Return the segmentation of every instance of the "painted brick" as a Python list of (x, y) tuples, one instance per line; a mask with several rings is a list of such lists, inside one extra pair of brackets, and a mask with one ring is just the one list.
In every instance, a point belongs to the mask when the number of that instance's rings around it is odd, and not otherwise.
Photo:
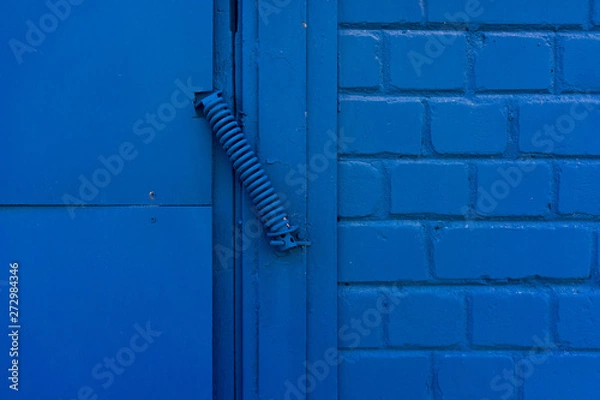
[(504, 112), (504, 106), (500, 104), (475, 104), (463, 101), (447, 100), (441, 102), (431, 102), (430, 106), (431, 114), (431, 134), (433, 146), (436, 152), (443, 154), (497, 154), (503, 152), (506, 146), (507, 134), (507, 117)]
[(440, 278), (457, 279), (518, 279), (536, 276), (550, 278), (589, 278), (592, 246), (590, 233), (583, 229), (574, 227), (547, 225), (506, 224), (494, 226), (470, 223), (470, 224), (441, 229), (433, 240), (434, 248), (434, 262), (437, 274)]
[(379, 39), (375, 35), (367, 33), (354, 31), (345, 31), (339, 38), (339, 83), (341, 87), (350, 88), (357, 87), (378, 87), (381, 81), (381, 64), (378, 55)]
[[(403, 224), (391, 223), (353, 224), (346, 224), (339, 227), (338, 232), (339, 281), (344, 282), (390, 281), (405, 280), (424, 280), (428, 278), (427, 270), (424, 231), (423, 227), (418, 224)], [(401, 254), (401, 257), (390, 257), (390, 254)]]
[[(397, 399), (432, 400), (431, 385), (430, 360), (428, 356), (406, 356), (396, 353), (387, 352), (382, 354), (377, 353), (359, 352), (345, 352), (339, 371), (339, 394), (341, 399)], [(390, 379), (391, 373), (394, 378)]]
[(534, 336), (542, 337), (544, 333), (549, 331), (549, 302), (547, 296), (542, 293), (530, 293), (519, 291), (502, 291), (498, 290), (485, 293), (472, 293), (472, 317), (473, 321), (472, 334), (473, 344), (479, 346), (514, 346), (531, 347), (536, 344)]
[[(439, 399), (450, 400), (481, 399), (487, 398), (492, 399), (498, 399), (498, 394), (492, 381), (498, 375), (503, 376), (504, 371), (514, 371), (514, 363), (509, 356), (496, 355), (492, 356), (484, 356), (469, 354), (462, 354), (460, 355), (445, 355), (440, 358), (438, 364), (439, 369), (438, 376), (439, 387), (442, 395)], [(506, 393), (506, 397), (501, 398), (506, 400), (516, 399), (516, 391), (514, 388)]]
[(364, 2), (357, 0), (342, 0), (339, 5), (340, 13), (340, 23), (395, 23), (420, 22), (422, 18), (422, 13), (419, 1), (415, 0), (381, 1), (371, 3), (366, 7)]
[(478, 193), (477, 195), (476, 210), (478, 214), (486, 216), (508, 216), (515, 215), (528, 216), (543, 215), (548, 213), (552, 199), (551, 191), (552, 173), (549, 165), (542, 162), (502, 162), (500, 163), (490, 163), (478, 165), (477, 170)]
[(561, 400), (569, 399), (586, 400), (598, 400), (598, 392), (595, 385), (600, 375), (600, 355), (594, 354), (592, 355), (567, 355), (548, 358), (547, 355), (536, 356), (530, 363), (522, 368), (522, 378), (518, 382), (524, 382), (524, 399)]
[(591, 35), (589, 36), (581, 36), (565, 37), (562, 42), (563, 46), (563, 75), (565, 84), (568, 89), (583, 91), (594, 90), (600, 90), (600, 76), (596, 67), (600, 61), (600, 35)]
[(381, 293), (371, 288), (364, 289), (358, 288), (342, 288), (338, 300), (338, 322), (339, 326), (338, 333), (338, 347), (343, 348), (374, 347), (383, 347), (383, 317), (386, 312), (384, 300), (388, 300)]
[(574, 0), (569, 3), (569, 7), (564, 7), (564, 0), (548, 0), (542, 5), (538, 2), (524, 2), (516, 0), (505, 0), (501, 2), (494, 0), (429, 0), (429, 20), (433, 22), (462, 23), (496, 24), (584, 24), (587, 19), (587, 11), (588, 7), (587, 0)]
[(460, 293), (445, 292), (441, 290), (435, 290), (431, 292), (403, 292), (404, 296), (397, 296), (394, 300), (390, 300), (389, 326), (389, 343), (393, 346), (417, 346), (424, 347), (453, 346), (464, 342), (466, 335), (466, 313), (464, 297)]
[(338, 210), (340, 216), (347, 217), (355, 217), (368, 216), (376, 213), (382, 206), (383, 198), (383, 181), (380, 171), (369, 163), (361, 162), (340, 162), (338, 168), (338, 199), (339, 203)]
[(368, 154), (387, 153), (417, 155), (420, 153), (423, 116), (423, 105), (418, 101), (402, 101), (380, 98), (360, 98), (340, 101), (339, 127), (344, 130), (345, 136), (353, 140), (347, 144), (344, 154)]
[(572, 293), (563, 293), (558, 296), (558, 334), (560, 342), (572, 347), (581, 348), (600, 349), (600, 293), (580, 293), (574, 292)]
[(552, 54), (551, 47), (544, 37), (507, 34), (485, 34), (484, 43), (481, 49), (477, 51), (475, 66), (475, 80), (477, 90), (540, 90), (549, 89), (552, 79)]
[[(362, 219), (338, 223), (338, 326), (348, 326), (339, 342), (345, 361), (339, 366), (338, 398), (461, 399), (598, 399), (593, 383), (600, 374), (600, 300), (595, 288), (598, 238), (591, 218), (600, 214), (600, 135), (600, 101), (594, 92), (600, 91), (600, 77), (595, 68), (600, 52), (600, 33), (591, 28), (590, 19), (600, 26), (600, 5), (588, 0), (529, 2), (486, 0), (384, 0), (366, 6), (358, 0), (339, 1), (339, 82), (340, 88), (338, 124), (345, 137), (355, 139), (339, 151), (339, 216)], [(390, 312), (379, 321), (375, 311), (383, 289), (394, 283), (406, 285), (384, 300)], [(475, 220), (459, 221), (469, 209), (475, 209)]]
[(464, 86), (467, 57), (466, 56), (466, 39), (461, 33), (412, 33), (392, 34), (390, 38), (391, 54), (390, 68), (391, 72), (390, 81), (393, 86), (400, 89), (421, 89), (440, 90), (459, 89)]
[(396, 214), (430, 213), (437, 214), (461, 214), (468, 202), (469, 191), (468, 170), (466, 164), (453, 162), (403, 162), (396, 164), (391, 173), (391, 213)]
[(559, 188), (559, 203), (558, 208), (560, 213), (567, 214), (581, 214), (600, 215), (600, 163), (596, 162), (571, 162), (560, 165)]
[(519, 146), (522, 152), (531, 153), (567, 155), (600, 155), (600, 137), (597, 133), (597, 128), (600, 124), (600, 104), (579, 101), (561, 102), (526, 103), (520, 106), (520, 132)]

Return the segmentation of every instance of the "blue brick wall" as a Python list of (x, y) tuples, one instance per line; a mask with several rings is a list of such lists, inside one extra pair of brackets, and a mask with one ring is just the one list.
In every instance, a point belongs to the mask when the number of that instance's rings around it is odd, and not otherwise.
[[(506, 149), (508, 137), (508, 123), (506, 105), (497, 102), (483, 103), (475, 103), (453, 99), (437, 100), (433, 98), (430, 103), (431, 133), (432, 149), (439, 154), (471, 154), (475, 155), (500, 154)], [(456, 131), (463, 131), (460, 136), (451, 133)]]
[(477, 400), (598, 399), (595, 383), (600, 379), (600, 277), (599, 267), (600, 175), (600, 33), (600, 0), (548, 1), (446, 0), (382, 0), (367, 4), (360, 0), (339, 0), (339, 97), (338, 120), (341, 135), (352, 140), (339, 149), (338, 228), (338, 311), (340, 360), (339, 389), (341, 399), (378, 399)]

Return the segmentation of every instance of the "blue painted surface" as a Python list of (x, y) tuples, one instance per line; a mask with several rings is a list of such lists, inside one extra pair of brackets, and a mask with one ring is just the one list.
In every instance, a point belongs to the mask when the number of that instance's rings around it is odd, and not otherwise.
[[(510, 356), (504, 355), (486, 355), (473, 357), (468, 354), (459, 354), (444, 355), (440, 358), (436, 365), (439, 369), (438, 377), (441, 390), (439, 398), (447, 400), (462, 400), (471, 398), (476, 399), (488, 398), (491, 399), (498, 398), (497, 392), (490, 387), (489, 376), (500, 376), (506, 371), (514, 370), (514, 361)], [(503, 394), (505, 400), (517, 399), (515, 391), (509, 391)], [(514, 374), (509, 373), (509, 377), (512, 379)]]
[(482, 164), (478, 167), (477, 175), (478, 191), (478, 201), (476, 209), (477, 213), (486, 216), (530, 216), (547, 215), (550, 211), (552, 200), (552, 170), (546, 163), (528, 162), (510, 162)]
[(600, 189), (598, 185), (600, 178), (600, 165), (596, 162), (569, 162), (560, 165), (560, 191), (559, 195), (561, 200), (559, 207), (560, 212), (567, 214), (585, 214), (593, 216), (600, 214), (600, 203), (598, 199), (600, 196)]
[[(67, 4), (70, 13), (63, 10), (64, 20), (56, 16), (45, 2), (24, 2), (12, 5), (10, 11), (0, 16), (1, 61), (3, 66), (0, 81), (5, 100), (1, 111), (4, 133), (0, 138), (0, 157), (13, 172), (2, 176), (0, 183), (4, 189), (0, 204), (211, 204), (210, 157), (197, 156), (212, 143), (203, 120), (197, 119), (191, 103), (193, 92), (212, 89), (212, 40), (212, 3), (184, 0), (162, 3), (124, 5), (116, 0), (99, 5), (91, 2), (72, 1), (73, 5), (65, 0), (56, 4)], [(41, 24), (57, 21), (55, 27), (49, 25), (46, 32), (40, 29)], [(155, 200), (148, 198), (149, 191), (155, 191)], [(22, 45), (32, 51), (21, 54)]]
[[(565, 87), (575, 91), (593, 91), (597, 92), (600, 88), (600, 78), (592, 66), (597, 60), (598, 51), (600, 50), (600, 35), (595, 34), (589, 35), (570, 35), (561, 36), (561, 43), (564, 48), (564, 80)], [(596, 4), (595, 8), (597, 14), (599, 8)], [(596, 25), (600, 22), (596, 16)]]
[(573, 5), (567, 9), (563, 7), (564, 3), (560, 0), (552, 0), (542, 3), (537, 1), (525, 3), (521, 3), (516, 0), (507, 0), (501, 3), (497, 3), (493, 0), (466, 1), (462, 0), (431, 0), (431, 5), (428, 16), (428, 20), (434, 22), (444, 22), (465, 21), (480, 24), (506, 24), (523, 25), (527, 24), (538, 25), (554, 24), (558, 25), (571, 24), (583, 24), (588, 18), (587, 2), (583, 0), (574, 0), (569, 4)]
[[(307, 20), (310, 25), (307, 34), (307, 112), (309, 116), (307, 123), (307, 154), (327, 154), (328, 168), (320, 174), (320, 179), (307, 183), (307, 224), (311, 245), (307, 250), (307, 338), (306, 360), (312, 365), (319, 360), (326, 363), (328, 374), (311, 393), (310, 397), (316, 400), (338, 398), (338, 390), (337, 317), (337, 269), (332, 266), (337, 265), (338, 253), (330, 249), (337, 247), (337, 220), (333, 218), (320, 218), (324, 215), (336, 216), (338, 171), (334, 156), (325, 149), (331, 149), (332, 145), (341, 148), (341, 140), (332, 140), (337, 130), (337, 81), (330, 79), (337, 73), (337, 27), (334, 23), (338, 5), (336, 1), (310, 1), (307, 11)], [(324, 264), (332, 267), (323, 268)]]
[(421, 213), (448, 214), (459, 214), (468, 203), (468, 196), (469, 186), (467, 165), (463, 163), (443, 163), (417, 162), (402, 162), (393, 167), (391, 174), (391, 201), (390, 212), (396, 214), (417, 214)]
[[(591, 232), (584, 227), (576, 228), (552, 224), (548, 225), (531, 223), (497, 223), (492, 225), (471, 222), (470, 224), (453, 225), (439, 230), (433, 242), (437, 273), (440, 278), (465, 280), (482, 278), (489, 279), (520, 279), (530, 277), (539, 277), (559, 279), (580, 278), (588, 278), (591, 273), (592, 250), (594, 245)], [(469, 248), (468, 252), (456, 251), (464, 247)]]
[[(11, 341), (4, 333), (1, 342), (2, 348), (3, 382), (0, 393), (4, 399), (99, 399), (168, 398), (174, 397), (212, 399), (212, 370), (211, 207), (166, 208), (162, 207), (81, 208), (78, 218), (72, 220), (63, 208), (0, 208), (2, 279), (8, 278), (9, 263), (18, 262), (19, 335), (18, 339), (19, 391), (9, 390), (6, 377)], [(8, 304), (9, 286), (3, 286), (0, 295), (3, 304)], [(3, 331), (9, 326), (8, 311), (0, 314)]]
[(383, 177), (380, 171), (374, 166), (368, 163), (357, 161), (343, 162), (338, 165), (339, 182), (338, 193), (339, 198), (338, 205), (338, 212), (340, 216), (354, 217), (361, 216), (369, 216), (377, 213), (382, 206), (383, 198), (379, 193), (382, 192), (383, 184)]
[(390, 299), (389, 332), (389, 342), (390, 346), (407, 347), (448, 347), (460, 345), (464, 342), (464, 335), (467, 318), (465, 304), (461, 293), (453, 290), (439, 291), (434, 289), (422, 291), (416, 289), (411, 292), (405, 293), (400, 297)]
[[(233, 309), (224, 309), (233, 302), (232, 280), (220, 280), (217, 287), (225, 288), (213, 304), (213, 213), (223, 216), (218, 221), (230, 228), (233, 215), (225, 200), (213, 211), (213, 175), (212, 136), (205, 121), (197, 117), (192, 105), (195, 92), (213, 89), (213, 3), (182, 0), (128, 4), (112, 1), (100, 5), (80, 0), (14, 3), (0, 18), (1, 60), (0, 85), (4, 94), (0, 114), (4, 123), (0, 143), (1, 186), (0, 207), (0, 296), (3, 310), (9, 301), (9, 263), (19, 263), (19, 354), (9, 355), (12, 342), (5, 331), (9, 325), (8, 310), (1, 312), (2, 337), (0, 397), (10, 399), (56, 399), (213, 398), (213, 313), (221, 313), (233, 327)], [(19, 362), (19, 393), (9, 388), (8, 368), (13, 359)], [(224, 177), (220, 196), (231, 195), (231, 174), (220, 166), (215, 176)], [(225, 354), (234, 352), (232, 344), (214, 346)]]
[[(339, 72), (339, 83), (341, 87), (350, 87), (377, 88), (379, 81), (378, 76), (381, 69), (381, 64), (376, 55), (379, 44), (379, 37), (369, 34), (354, 34), (354, 31), (340, 36), (338, 45), (341, 52), (341, 56), (345, 61)], [(362, 62), (352, 62), (358, 59)]]
[[(340, 100), (340, 125), (344, 127), (344, 135), (352, 140), (341, 144), (339, 150), (345, 154), (379, 154), (383, 153), (400, 154), (419, 154), (421, 145), (421, 122), (424, 116), (424, 106), (418, 101), (396, 101), (389, 99), (365, 102), (363, 97), (348, 97)], [(371, 133), (377, 131), (377, 136)], [(399, 131), (404, 133), (398, 136)]]
[[(287, 2), (281, 12), (269, 18), (268, 24), (259, 21), (256, 38), (261, 45), (261, 56), (256, 60), (257, 86), (245, 88), (246, 93), (253, 90), (252, 99), (257, 105), (257, 132), (260, 145), (258, 154), (265, 160), (280, 160), (281, 164), (265, 162), (265, 171), (270, 175), (276, 190), (285, 193), (291, 220), (306, 229), (307, 198), (301, 195), (306, 189), (306, 174), (309, 170), (307, 163), (307, 70), (306, 59), (308, 51), (306, 22), (307, 5), (305, 1)], [(308, 248), (303, 248), (284, 257), (275, 254), (264, 240), (255, 244), (257, 248), (258, 298), (260, 306), (257, 323), (258, 334), (257, 353), (259, 373), (256, 381), (261, 398), (281, 398), (288, 382), (301, 387), (306, 373), (307, 323), (307, 284), (306, 273)], [(296, 175), (287, 174), (293, 169), (297, 171)]]
[[(552, 48), (546, 39), (542, 36), (513, 35), (485, 33), (483, 46), (478, 53), (476, 63), (475, 80), (477, 89), (482, 91), (495, 90), (544, 90), (549, 88), (552, 80)], [(513, 72), (504, 74), (497, 73), (499, 68)]]
[[(358, 0), (246, 1), (240, 1), (238, 33), (229, 33), (229, 1), (218, 3), (216, 87), (225, 91), (257, 153), (314, 247), (282, 257), (272, 252), (261, 233), (255, 231), (256, 214), (249, 200), (235, 187), (225, 155), (215, 154), (215, 223), (215, 299), (226, 308), (214, 305), (217, 398), (260, 399), (406, 398), (432, 400), (473, 398), (478, 399), (597, 398), (593, 383), (600, 377), (598, 283), (598, 145), (595, 133), (598, 99), (597, 52), (598, 3), (576, 0), (567, 10), (557, 1), (518, 2), (385, 0), (369, 6)], [(211, 203), (209, 158), (199, 156), (210, 144), (205, 124), (185, 108), (148, 147), (131, 127), (136, 120), (166, 102), (178, 85), (173, 83), (206, 60), (202, 52), (186, 50), (205, 47), (211, 20), (201, 24), (185, 2), (175, 2), (163, 19), (181, 13), (179, 30), (194, 24), (195, 32), (179, 48), (180, 31), (140, 29), (165, 51), (157, 55), (150, 46), (130, 51), (131, 42), (110, 42), (121, 57), (100, 57), (109, 44), (79, 50), (97, 69), (91, 80), (79, 70), (61, 73), (54, 87), (36, 61), (75, 20), (70, 18), (35, 53), (27, 54), (15, 77), (27, 71), (36, 77), (21, 94), (3, 74), (4, 85), (15, 101), (5, 108), (10, 133), (4, 137), (6, 158), (16, 173), (2, 176), (7, 192), (1, 202), (15, 204), (25, 192), (35, 204), (63, 204), (62, 195), (79, 191), (79, 175), (90, 176), (112, 152), (131, 136), (140, 155), (105, 189), (85, 203), (99, 205), (130, 204), (194, 205)], [(39, 88), (47, 99), (55, 87), (78, 98), (98, 92), (91, 108), (78, 103), (67, 113), (27, 118), (21, 114)], [(108, 79), (124, 69), (114, 61), (130, 53), (145, 54), (145, 59), (126, 60), (142, 72), (129, 75), (127, 86)], [(66, 150), (42, 151), (56, 146), (55, 135), (40, 139), (27, 132), (71, 132), (61, 138), (84, 150), (67, 158)], [(199, 89), (213, 89), (209, 71), (197, 71)], [(64, 32), (63, 49), (73, 49), (75, 40)], [(84, 2), (73, 11), (89, 6), (88, 16), (104, 12)], [(7, 32), (24, 25), (6, 17)], [(114, 100), (107, 92), (115, 86), (122, 96)], [(97, 40), (101, 35), (90, 30), (83, 37)], [(87, 66), (77, 52), (69, 52), (76, 61)], [(97, 117), (113, 109), (112, 120)], [(111, 98), (112, 109), (97, 99)], [(117, 120), (126, 128), (109, 130)], [(94, 85), (85, 88), (70, 76)], [(130, 27), (114, 23), (123, 34)], [(228, 52), (234, 42), (235, 62)], [(141, 106), (139, 96), (152, 101)], [(161, 12), (151, 21), (163, 21)]]
[(511, 346), (528, 348), (535, 345), (534, 337), (545, 330), (549, 322), (548, 310), (550, 305), (548, 296), (534, 291), (495, 290), (490, 292), (480, 293), (474, 293), (472, 297), (472, 314), (473, 320), (478, 322), (473, 326), (473, 343), (478, 346), (493, 347)]
[(574, 348), (587, 349), (594, 349), (600, 347), (600, 337), (596, 332), (596, 328), (600, 323), (600, 310), (597, 305), (600, 296), (597, 292), (591, 291), (576, 291), (568, 289), (558, 294), (558, 318), (561, 322), (558, 328), (558, 337), (565, 343)]
[[(235, 232), (236, 215), (234, 209), (239, 202), (235, 192), (234, 177), (230, 162), (226, 153), (222, 151), (220, 143), (213, 141), (213, 171), (215, 178), (213, 182), (213, 251), (213, 382), (214, 386), (213, 397), (217, 399), (234, 399), (240, 387), (235, 381), (242, 375), (236, 369), (236, 361), (242, 352), (236, 341), (239, 339), (239, 326), (236, 320), (237, 306), (236, 285), (239, 285), (239, 271), (236, 271), (236, 262), (241, 250), (235, 246), (240, 237)], [(221, 11), (215, 14), (214, 86), (224, 91), (228, 104), (235, 104), (232, 91), (234, 78), (232, 37), (233, 33), (230, 28), (232, 13), (230, 0), (217, 0), (215, 7)]]
[(426, 280), (427, 276), (425, 248), (425, 230), (419, 224), (411, 223), (383, 222), (375, 222), (370, 224), (349, 223), (338, 226), (338, 244), (343, 247), (339, 253), (338, 278), (340, 282), (370, 282), (393, 281), (402, 279), (419, 280)]
[(592, 383), (600, 374), (600, 361), (597, 354), (571, 355), (557, 356), (549, 358), (536, 369), (536, 374), (531, 375), (531, 382), (524, 389), (525, 398), (541, 398), (551, 400), (558, 400), (566, 398), (575, 398), (583, 400), (593, 400), (597, 398), (597, 394)]
[[(340, 398), (347, 399), (390, 399), (407, 398), (414, 399), (427, 398), (431, 392), (430, 362), (426, 356), (418, 355), (412, 355), (406, 356), (402, 355), (390, 356), (376, 352), (357, 352), (357, 354), (345, 354), (340, 369), (340, 379), (342, 383), (339, 392)], [(402, 385), (397, 379), (391, 379), (392, 374), (397, 377), (402, 377)]]
[[(437, 33), (416, 31), (412, 33), (392, 32), (389, 37), (389, 79), (390, 85), (399, 90), (455, 90), (462, 87), (466, 78), (466, 73), (467, 60), (465, 56), (466, 46), (466, 41), (464, 37), (454, 32)], [(437, 47), (430, 51), (432, 44)], [(434, 58), (438, 62), (431, 62)]]
[[(518, 147), (525, 153), (561, 155), (566, 156), (589, 155), (600, 155), (600, 139), (596, 133), (596, 128), (600, 122), (600, 109), (598, 103), (590, 102), (575, 96), (560, 102), (545, 102), (523, 103), (520, 107), (520, 124), (521, 134)], [(593, 99), (590, 95), (588, 99)]]
[(441, 154), (500, 154), (505, 150), (507, 139), (507, 119), (505, 115), (505, 107), (501, 104), (493, 104), (461, 102), (447, 99), (431, 103), (431, 129), (432, 145), (435, 151)]
[(338, 346), (343, 354), (338, 377), (338, 394), (341, 399), (481, 400), (598, 399), (595, 383), (600, 377), (600, 323), (598, 242), (600, 214), (598, 117), (599, 83), (598, 65), (600, 1), (573, 0), (566, 9), (560, 0), (519, 2), (484, 0), (386, 0), (367, 5), (359, 0), (338, 0), (338, 36), (338, 138), (356, 139), (338, 150)]

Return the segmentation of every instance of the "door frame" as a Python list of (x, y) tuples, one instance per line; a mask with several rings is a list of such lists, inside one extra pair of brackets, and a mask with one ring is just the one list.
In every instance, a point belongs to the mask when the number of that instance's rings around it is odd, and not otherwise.
[[(234, 80), (216, 79), (216, 84), (225, 84), (234, 89), (228, 100), (233, 101), (246, 135), (287, 206), (292, 223), (300, 226), (301, 234), (311, 241), (311, 246), (278, 256), (269, 245), (263, 234), (255, 234), (257, 218), (250, 200), (236, 181), (233, 209), (235, 261), (233, 278), (235, 354), (234, 381), (236, 399), (283, 399), (293, 385), (310, 399), (337, 399), (337, 365), (330, 365), (326, 377), (317, 380), (307, 368), (337, 350), (337, 160), (337, 1), (307, 0), (235, 0), (230, 2), (229, 16), (235, 27), (232, 31)], [(215, 213), (220, 205), (218, 189), (215, 185)], [(220, 160), (215, 156), (215, 171), (221, 171)], [(316, 166), (325, 157), (328, 167)], [(221, 64), (216, 61), (214, 70), (219, 71)], [(311, 375), (316, 384), (311, 388)], [(215, 243), (222, 239), (215, 235)]]
[[(236, 379), (238, 361), (236, 353), (240, 348), (236, 331), (239, 327), (236, 316), (239, 312), (236, 303), (238, 299), (239, 285), (235, 278), (239, 275), (239, 244), (236, 223), (239, 213), (239, 189), (230, 162), (217, 141), (213, 140), (212, 156), (213, 168), (213, 275), (213, 397), (217, 399), (236, 399)], [(213, 20), (214, 18), (213, 85), (214, 89), (222, 90), (226, 101), (235, 109), (235, 47), (236, 7), (232, 0), (214, 0)]]

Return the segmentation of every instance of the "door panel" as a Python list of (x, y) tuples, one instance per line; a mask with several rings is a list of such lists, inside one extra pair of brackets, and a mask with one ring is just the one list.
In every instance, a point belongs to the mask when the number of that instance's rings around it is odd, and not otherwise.
[(191, 101), (195, 91), (212, 90), (212, 2), (185, 0), (163, 2), (155, 1), (131, 4), (110, 0), (101, 3), (61, 0), (54, 2), (11, 2), (10, 12), (2, 13), (0, 30), (5, 46), (1, 46), (0, 57), (2, 68), (0, 74), (3, 102), (0, 113), (4, 126), (0, 141), (0, 161), (10, 173), (2, 174), (0, 181), (2, 189), (0, 204), (210, 204), (211, 175), (210, 134), (204, 120), (195, 117)]
[[(99, 399), (174, 399), (179, 398), (210, 399), (212, 395), (211, 338), (212, 302), (211, 279), (211, 207), (98, 207), (81, 209), (77, 218), (71, 219), (62, 208), (0, 208), (0, 296), (2, 307), (0, 321), (3, 331), (9, 326), (18, 325), (19, 392), (9, 389), (6, 372), (12, 361), (8, 351), (12, 346), (12, 339), (3, 334), (0, 342), (3, 383), (0, 387), (0, 399), (93, 399), (93, 395), (79, 395), (88, 392), (97, 395)], [(18, 321), (9, 321), (9, 264), (18, 261)]]
[[(0, 339), (1, 399), (55, 399), (212, 399), (212, 136), (204, 119), (197, 118), (191, 104), (195, 92), (212, 90), (213, 22), (212, 1), (174, 0), (127, 3), (110, 0), (99, 3), (82, 0), (13, 1), (0, 18), (0, 88), (2, 92), (0, 147), (0, 304), (0, 324), (3, 330), (18, 330), (17, 353), (9, 350), (15, 343), (4, 333)], [(15, 292), (9, 265), (18, 262), (18, 305), (9, 303)], [(19, 392), (9, 388), (12, 361), (18, 361)], [(9, 315), (9, 305), (18, 308), (18, 317)]]

